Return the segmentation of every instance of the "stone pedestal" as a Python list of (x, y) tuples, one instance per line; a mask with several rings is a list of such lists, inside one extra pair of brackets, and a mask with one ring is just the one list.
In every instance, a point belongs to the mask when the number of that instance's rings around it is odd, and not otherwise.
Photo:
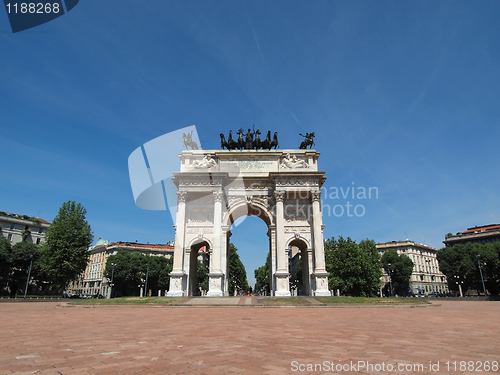
[(209, 274), (209, 290), (207, 294), (207, 297), (222, 297), (224, 293), (223, 292), (223, 285), (222, 283), (224, 275), (219, 269), (219, 271), (211, 272)]
[(315, 281), (315, 290), (314, 295), (319, 297), (323, 297), (323, 296), (327, 297), (332, 295), (328, 289), (328, 273), (326, 272), (318, 272), (313, 274)]
[(170, 288), (167, 294), (167, 297), (184, 297), (185, 295), (184, 291), (186, 291), (187, 283), (187, 275), (183, 272), (178, 272), (172, 271), (170, 274)]
[(291, 296), (291, 294), (289, 288), (289, 273), (285, 271), (286, 272), (280, 271), (276, 271), (275, 275), (276, 279), (276, 289), (277, 287), (275, 294), (276, 297), (286, 297)]

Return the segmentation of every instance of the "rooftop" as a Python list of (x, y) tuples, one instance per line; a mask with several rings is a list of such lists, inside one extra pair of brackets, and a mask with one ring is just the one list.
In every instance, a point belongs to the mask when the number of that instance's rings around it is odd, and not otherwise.
[(404, 240), (406, 241), (392, 241), (384, 243), (378, 243), (376, 244), (377, 248), (382, 247), (393, 247), (406, 246), (410, 246), (417, 247), (422, 249), (436, 251), (436, 249), (425, 245), (415, 243), (415, 242), (408, 240)]
[(0, 216), (4, 216), (4, 217), (16, 219), (21, 220), (28, 220), (36, 223), (37, 222), (43, 223), (46, 224), (51, 224), (51, 223), (43, 219), (26, 215), (22, 215), (0, 211)]

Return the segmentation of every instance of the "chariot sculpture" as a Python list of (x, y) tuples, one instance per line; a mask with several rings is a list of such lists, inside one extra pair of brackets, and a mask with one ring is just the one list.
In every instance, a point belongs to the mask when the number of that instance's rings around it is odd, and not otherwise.
[(266, 138), (262, 141), (260, 137), (261, 133), (260, 129), (254, 130), (248, 129), (247, 133), (241, 128), (236, 132), (238, 135), (237, 141), (233, 139), (232, 130), (230, 130), (229, 135), (227, 141), (223, 133), (220, 133), (221, 143), (221, 149), (234, 150), (257, 150), (261, 149), (266, 150), (270, 150), (274, 147), (275, 150), (279, 147), (278, 136), (277, 132), (274, 133), (273, 139), (271, 139), (271, 131), (268, 131)]

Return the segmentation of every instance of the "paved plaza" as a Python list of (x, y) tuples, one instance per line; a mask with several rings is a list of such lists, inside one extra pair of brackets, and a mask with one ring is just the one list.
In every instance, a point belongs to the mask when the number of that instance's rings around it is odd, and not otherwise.
[(478, 374), (497, 373), (500, 359), (500, 302), (436, 300), (426, 307), (404, 306), (379, 307), (373, 306), (341, 307), (256, 307), (251, 305), (251, 299), (228, 300), (228, 306), (203, 305), (199, 302), (174, 307), (158, 306), (69, 306), (64, 302), (0, 302), (0, 374), (268, 374), (321, 373), (406, 374)]

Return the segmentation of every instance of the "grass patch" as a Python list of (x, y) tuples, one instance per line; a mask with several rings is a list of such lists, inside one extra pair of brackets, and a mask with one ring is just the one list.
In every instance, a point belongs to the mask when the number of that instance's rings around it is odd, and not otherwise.
[(321, 303), (328, 304), (370, 304), (383, 305), (406, 304), (429, 304), (430, 302), (421, 299), (407, 298), (397, 298), (393, 297), (389, 298), (369, 297), (315, 297), (314, 299)]
[(259, 298), (258, 300), (259, 304), (261, 304), (265, 306), (301, 306), (310, 305), (310, 302), (303, 298), (285, 297), (281, 298), (277, 297), (267, 297), (265, 298)]
[(151, 297), (119, 297), (121, 298), (103, 299), (69, 299), (65, 300), (70, 304), (85, 305), (171, 305), (179, 300), (175, 298)]

